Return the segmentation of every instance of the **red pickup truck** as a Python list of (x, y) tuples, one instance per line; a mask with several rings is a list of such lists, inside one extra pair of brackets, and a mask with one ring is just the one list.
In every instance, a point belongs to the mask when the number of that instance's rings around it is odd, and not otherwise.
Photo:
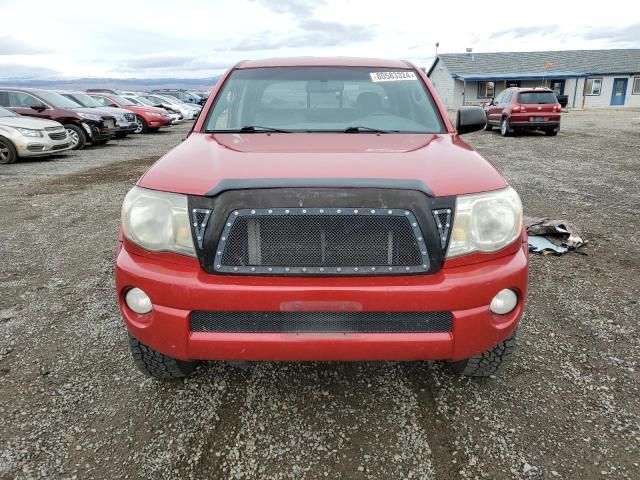
[(241, 62), (229, 70), (216, 86), (188, 138), (151, 167), (124, 198), (115, 272), (117, 295), (136, 365), (146, 374), (162, 380), (187, 376), (201, 360), (245, 361), (366, 360), (446, 360), (457, 372), (472, 376), (494, 375), (510, 360), (527, 290), (528, 261), (520, 198), (495, 168), (460, 138), (461, 134), (485, 128), (486, 116), (480, 107), (461, 107), (454, 128), (425, 74), (409, 62), (372, 59), (328, 58), (293, 58)]

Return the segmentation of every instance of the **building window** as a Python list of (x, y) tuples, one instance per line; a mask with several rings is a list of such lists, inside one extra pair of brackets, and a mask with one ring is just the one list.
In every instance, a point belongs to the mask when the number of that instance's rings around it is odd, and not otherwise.
[(495, 87), (494, 82), (478, 82), (478, 93), (477, 98), (490, 98), (494, 97), (495, 91)]
[(597, 96), (601, 94), (602, 82), (602, 78), (587, 78), (585, 86), (585, 95)]
[(632, 94), (635, 95), (640, 95), (640, 76), (638, 77), (634, 77), (633, 83)]

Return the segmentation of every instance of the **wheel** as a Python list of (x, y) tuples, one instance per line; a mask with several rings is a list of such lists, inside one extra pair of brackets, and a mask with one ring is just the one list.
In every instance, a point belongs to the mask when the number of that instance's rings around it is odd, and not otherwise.
[(557, 136), (558, 132), (558, 130), (545, 130), (544, 132), (546, 136)]
[(511, 131), (510, 133), (509, 121), (507, 117), (503, 117), (501, 123), (500, 127), (500, 131), (501, 135), (505, 137), (510, 135)]
[(67, 135), (71, 142), (73, 150), (80, 150), (84, 148), (86, 144), (86, 135), (82, 128), (76, 125), (72, 124), (68, 124), (64, 125)]
[(492, 131), (493, 127), (487, 122), (484, 128), (485, 131)]
[(108, 139), (104, 139), (92, 142), (92, 145), (97, 146), (105, 145), (110, 139), (109, 137)]
[(146, 123), (142, 117), (138, 116), (136, 116), (136, 123), (137, 127), (134, 133), (138, 133), (138, 134), (142, 133), (146, 133), (148, 130)]
[(4, 137), (0, 137), (0, 164), (10, 164), (16, 162), (18, 157), (17, 152), (13, 143)]
[(511, 336), (494, 347), (480, 354), (458, 362), (450, 362), (450, 366), (456, 373), (467, 376), (474, 377), (488, 377), (497, 374), (505, 368), (511, 360), (515, 346), (515, 330)]
[(165, 355), (141, 343), (133, 336), (129, 333), (129, 344), (135, 365), (144, 374), (155, 379), (164, 381), (177, 380), (189, 376), (196, 367), (198, 362), (182, 361)]

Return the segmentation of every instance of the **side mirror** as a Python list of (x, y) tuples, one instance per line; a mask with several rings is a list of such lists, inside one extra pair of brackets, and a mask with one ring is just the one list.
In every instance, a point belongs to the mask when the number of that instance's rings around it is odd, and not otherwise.
[(480, 130), (484, 128), (486, 124), (486, 113), (482, 107), (474, 106), (468, 106), (466, 107), (460, 107), (457, 112), (456, 123), (456, 129), (458, 134), (460, 135)]
[(36, 111), (41, 112), (47, 109), (47, 107), (43, 104), (32, 104), (30, 108)]

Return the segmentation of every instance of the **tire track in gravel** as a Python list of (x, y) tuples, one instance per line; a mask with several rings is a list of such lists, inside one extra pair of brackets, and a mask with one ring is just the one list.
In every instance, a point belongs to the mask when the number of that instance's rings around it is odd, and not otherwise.
[(229, 478), (238, 479), (268, 478), (273, 479), (303, 478), (360, 479), (403, 478), (418, 478), (426, 480), (434, 478), (431, 452), (427, 439), (430, 432), (425, 432), (418, 418), (418, 401), (397, 364), (390, 363), (266, 363), (254, 366), (241, 416), (241, 427), (235, 439), (229, 459), (234, 461), (229, 471)]
[(460, 464), (467, 464), (466, 460), (455, 447), (456, 435), (449, 423), (441, 419), (439, 412), (436, 392), (439, 388), (439, 382), (433, 372), (434, 365), (429, 365), (425, 362), (402, 364), (402, 369), (415, 396), (418, 407), (418, 418), (425, 431), (429, 432), (429, 437), (435, 473), (438, 480), (456, 480), (460, 478)]
[[(230, 466), (230, 454), (235, 445), (230, 441), (236, 438), (241, 428), (241, 413), (246, 401), (247, 391), (250, 381), (251, 373), (248, 369), (236, 368), (228, 364), (221, 363), (218, 370), (224, 370), (226, 378), (224, 382), (225, 390), (216, 413), (216, 427), (210, 431), (204, 441), (203, 450), (206, 454), (201, 457), (194, 471), (194, 478), (224, 478)], [(204, 366), (203, 371), (208, 375), (212, 373), (212, 369)]]

